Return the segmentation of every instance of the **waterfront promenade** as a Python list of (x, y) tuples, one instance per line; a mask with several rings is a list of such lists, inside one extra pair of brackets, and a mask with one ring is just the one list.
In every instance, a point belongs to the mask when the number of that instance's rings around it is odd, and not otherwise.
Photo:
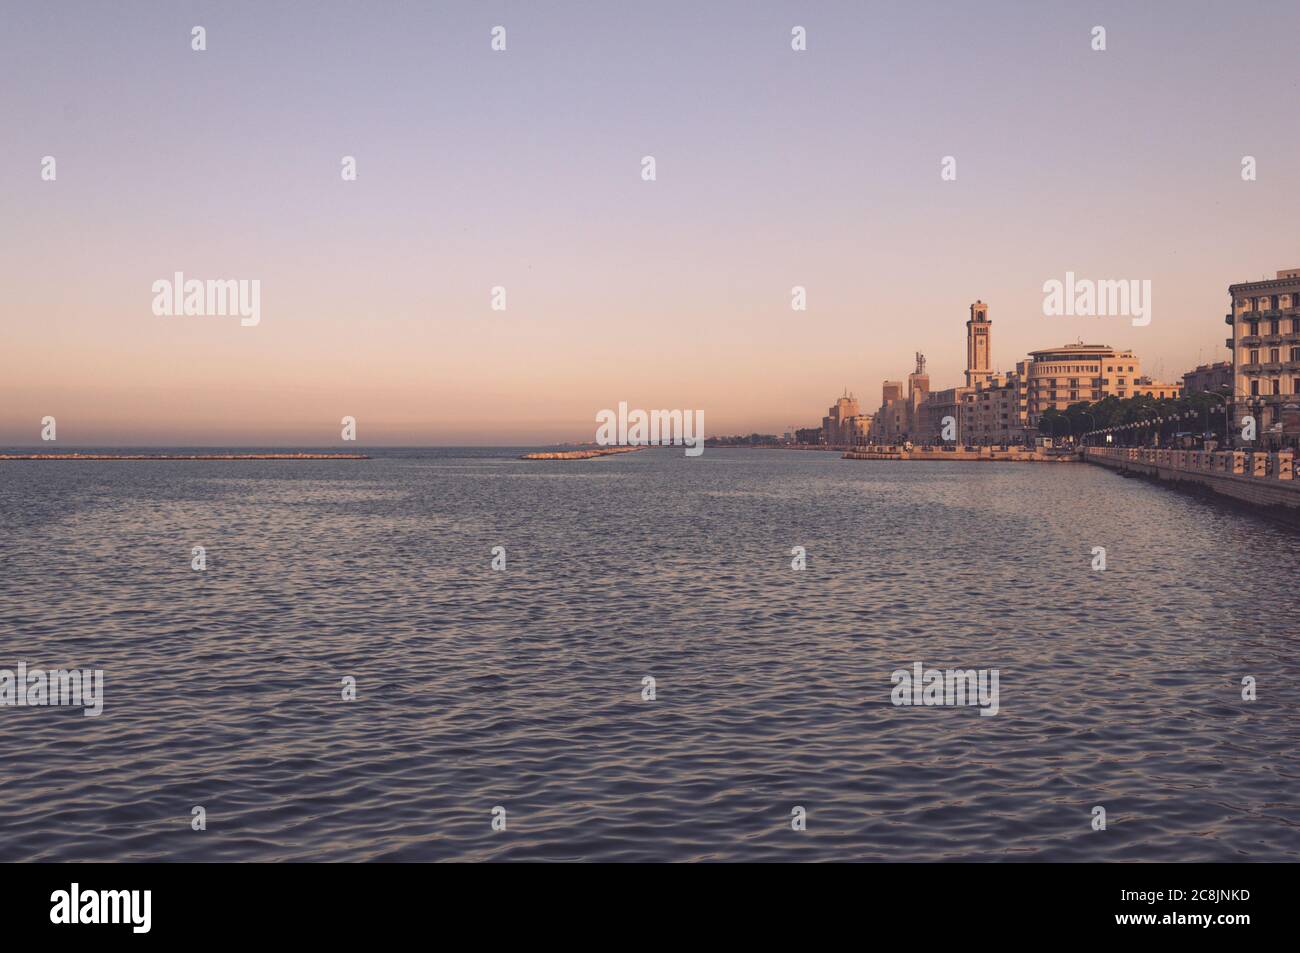
[(1209, 492), (1260, 508), (1289, 522), (1300, 525), (1300, 484), (1294, 479), (1294, 454), (1289, 451), (1275, 452), (1238, 450), (1218, 452), (1143, 448), (1088, 447), (1083, 450), (1085, 461), (1123, 472), (1149, 477), (1185, 490)]
[(868, 445), (847, 450), (842, 455), (843, 459), (862, 460), (905, 460), (956, 462), (1078, 462), (1080, 458), (1076, 451), (1060, 450), (1014, 446), (1004, 448), (987, 446), (960, 447), (952, 446), (918, 446), (908, 447), (901, 445)]

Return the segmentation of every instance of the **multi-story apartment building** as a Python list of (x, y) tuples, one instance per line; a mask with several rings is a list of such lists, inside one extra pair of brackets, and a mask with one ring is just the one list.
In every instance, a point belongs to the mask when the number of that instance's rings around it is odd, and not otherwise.
[(828, 413), (823, 419), (823, 443), (833, 446), (850, 446), (865, 442), (867, 432), (872, 419), (870, 415), (862, 415), (858, 399), (846, 391), (844, 395), (836, 400), (836, 403), (829, 408)]
[(871, 442), (880, 443), (893, 443), (904, 438), (909, 432), (909, 418), (907, 402), (902, 399), (890, 398), (883, 403), (874, 417), (870, 432)]
[(848, 419), (844, 431), (848, 444), (856, 446), (868, 443), (868, 437), (873, 419), (873, 415), (865, 414), (860, 414)]
[[(992, 374), (963, 397), (965, 405), (962, 420), (962, 435), (966, 444), (1008, 444), (1022, 441), (1027, 435), (1026, 390), (1022, 373), (1018, 372)], [(1025, 362), (1020, 362), (1018, 368), (1023, 369)]]
[(823, 431), (819, 428), (811, 428), (800, 428), (795, 431), (795, 439), (798, 444), (807, 445), (817, 445), (823, 443)]
[(1233, 354), (1233, 414), (1238, 426), (1246, 414), (1253, 414), (1261, 434), (1280, 424), (1285, 404), (1300, 402), (1300, 335), (1300, 268), (1277, 271), (1275, 279), (1234, 284), (1229, 287), (1232, 309), (1224, 321), (1233, 327), (1233, 335), (1225, 341)]
[(1123, 398), (1144, 394), (1155, 396), (1180, 396), (1183, 385), (1155, 381), (1141, 373), (1141, 362), (1132, 350), (1119, 350), (1103, 345), (1079, 343), (1031, 352), (1026, 373), (1028, 422), (1035, 427), (1042, 413), (1049, 409), (1064, 410), (1077, 402), (1094, 402), (1112, 395)]
[(926, 442), (939, 442), (943, 440), (945, 417), (952, 417), (955, 423), (953, 440), (960, 443), (964, 440), (966, 425), (964, 417), (966, 411), (965, 398), (975, 388), (962, 386), (936, 391), (931, 391), (919, 409), (916, 429), (917, 439)]
[(880, 408), (874, 416), (870, 430), (870, 441), (881, 443), (891, 443), (902, 438), (909, 430), (910, 418), (908, 412), (908, 404), (904, 397), (904, 385), (899, 381), (885, 380), (882, 385), (882, 400)]
[(1170, 398), (1177, 398), (1183, 395), (1183, 385), (1179, 383), (1168, 383), (1156, 381), (1148, 376), (1142, 376), (1135, 380), (1129, 391), (1130, 396), (1144, 395), (1161, 399)]
[(1231, 361), (1200, 365), (1183, 375), (1183, 393), (1187, 395), (1233, 388), (1233, 365)]

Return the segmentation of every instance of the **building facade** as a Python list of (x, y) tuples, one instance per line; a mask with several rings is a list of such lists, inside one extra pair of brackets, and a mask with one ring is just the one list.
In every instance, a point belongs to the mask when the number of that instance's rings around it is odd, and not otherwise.
[(862, 414), (858, 399), (846, 390), (843, 396), (837, 399), (835, 404), (830, 407), (827, 415), (823, 418), (821, 443), (832, 446), (854, 446), (864, 443), (872, 420), (871, 416)]
[(874, 416), (869, 433), (871, 442), (888, 444), (900, 441), (908, 432), (909, 420), (903, 382), (887, 380), (882, 383), (882, 399), (880, 407)]
[(1020, 362), (1017, 372), (995, 373), (981, 382), (965, 396), (965, 410), (962, 417), (964, 442), (969, 445), (1006, 445), (1023, 442), (1030, 436), (1028, 432), (1026, 388), (1022, 371), (1025, 362)]
[(1136, 379), (1130, 389), (1130, 396), (1142, 395), (1160, 399), (1181, 397), (1183, 392), (1183, 383), (1168, 383), (1156, 381), (1148, 376), (1143, 376)]
[(966, 397), (975, 388), (961, 386), (928, 393), (927, 399), (921, 404), (918, 413), (916, 431), (917, 439), (925, 443), (935, 443), (944, 442), (944, 426), (945, 418), (952, 417), (954, 424), (953, 436), (949, 439), (958, 443), (964, 442), (966, 430)]
[(817, 445), (823, 443), (823, 431), (819, 428), (801, 428), (796, 430), (795, 437), (797, 443), (803, 445)]
[(1232, 328), (1232, 337), (1225, 342), (1233, 354), (1233, 414), (1238, 427), (1247, 414), (1254, 415), (1258, 431), (1263, 434), (1282, 425), (1285, 405), (1300, 403), (1300, 268), (1277, 271), (1276, 279), (1234, 284), (1229, 287), (1232, 310), (1224, 319)]
[(1109, 396), (1125, 398), (1143, 394), (1154, 396), (1180, 396), (1183, 385), (1156, 381), (1141, 373), (1141, 362), (1132, 350), (1119, 350), (1103, 345), (1079, 343), (1031, 352), (1026, 375), (1026, 407), (1028, 423), (1036, 427), (1043, 412), (1052, 409), (1062, 411), (1076, 403), (1097, 401)]
[(1231, 361), (1200, 365), (1183, 375), (1183, 393), (1187, 395), (1233, 388), (1234, 369)]

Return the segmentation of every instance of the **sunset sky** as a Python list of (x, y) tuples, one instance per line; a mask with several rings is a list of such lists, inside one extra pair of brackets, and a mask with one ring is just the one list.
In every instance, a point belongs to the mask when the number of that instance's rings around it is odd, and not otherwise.
[[(1201, 362), (1227, 359), (1227, 285), (1300, 265), (1299, 4), (1279, 3), (585, 3), (71, 3), (4, 0), (0, 37), (0, 444), (39, 445), (41, 417), (56, 416), (61, 445), (333, 445), (342, 415), (356, 416), (361, 444), (524, 444), (592, 438), (596, 411), (618, 406), (702, 409), (710, 435), (814, 426), (845, 386), (874, 411), (883, 378), (903, 379), (922, 350), (936, 389), (961, 383), (968, 304), (990, 302), (995, 367), (1008, 370), (1030, 350), (1076, 340), (1134, 348), (1148, 372), (1169, 381)], [(238, 317), (155, 317), (151, 285), (179, 270), (188, 277), (261, 280), (261, 325), (241, 328)], [(1042, 284), (1065, 276), (1151, 279), (1154, 319), (1044, 317)], [(791, 286), (807, 287), (808, 311), (791, 311)], [(790, 50), (792, 26), (807, 27), (808, 51)], [(942, 156), (957, 157), (957, 181), (940, 181)], [(508, 51), (490, 50), (490, 29), (506, 26)], [(641, 181), (641, 156), (655, 156), (658, 181)], [(190, 50), (193, 25), (207, 28), (207, 51)], [(356, 156), (358, 180), (341, 180), (342, 156)], [(1241, 180), (1244, 155), (1257, 157), (1258, 181)], [(1106, 27), (1107, 51), (1092, 52), (1092, 26)], [(507, 288), (507, 311), (489, 308), (495, 285)], [(44, 155), (56, 157), (57, 180), (41, 181)]]

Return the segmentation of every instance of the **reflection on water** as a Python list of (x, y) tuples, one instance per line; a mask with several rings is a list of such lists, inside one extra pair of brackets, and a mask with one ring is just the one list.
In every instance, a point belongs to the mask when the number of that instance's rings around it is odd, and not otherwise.
[[(836, 454), (711, 450), (696, 460), (668, 450), (568, 463), (517, 461), (515, 451), (378, 451), (375, 460), (346, 463), (20, 463), (0, 469), (0, 663), (104, 668), (105, 714), (92, 720), (71, 709), (0, 707), (0, 860), (777, 859), (1295, 860), (1300, 854), (1295, 651), (1300, 547), (1292, 530), (1093, 467), (840, 461)], [(894, 708), (889, 674), (914, 664), (1001, 670), (1001, 712), (989, 719), (973, 708)], [(1242, 675), (1259, 679), (1259, 701), (1240, 700)], [(191, 546), (207, 547), (208, 571), (190, 570)], [(508, 570), (491, 572), (491, 547), (507, 547)], [(357, 677), (358, 700), (340, 701), (342, 676)], [(206, 807), (208, 831), (190, 831), (192, 806)], [(1106, 546), (1108, 570), (1091, 571), (1091, 547)], [(807, 807), (807, 831), (790, 830), (792, 806)], [(789, 569), (793, 545), (807, 548), (807, 571)], [(1106, 806), (1108, 830), (1091, 831), (1092, 806)], [(508, 808), (508, 831), (490, 829), (495, 805)], [(641, 701), (642, 676), (657, 679), (657, 700)]]

